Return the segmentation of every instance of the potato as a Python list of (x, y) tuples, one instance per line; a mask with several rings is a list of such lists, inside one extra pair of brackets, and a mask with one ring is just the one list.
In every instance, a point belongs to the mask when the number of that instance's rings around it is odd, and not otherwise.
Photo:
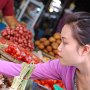
[(57, 50), (53, 50), (54, 54), (57, 54), (57, 56), (59, 51), (56, 49)]
[(43, 43), (40, 43), (38, 46), (39, 49), (44, 49), (44, 47)]
[(49, 52), (45, 49), (43, 49), (43, 52), (47, 53)]
[(53, 37), (50, 37), (49, 40), (51, 42), (55, 42), (57, 40)]
[(47, 51), (51, 52), (52, 51), (52, 47), (50, 46), (48, 46), (46, 47)]
[(47, 40), (42, 43), (46, 46), (48, 46), (50, 44), (49, 40)]
[(57, 39), (59, 40), (56, 40), (56, 42), (59, 46), (61, 42), (61, 40)]
[(60, 32), (59, 34), (58, 32), (54, 34), (54, 38), (57, 39), (61, 39)]
[(47, 53), (52, 56), (54, 56), (54, 53), (52, 52)]
[(58, 48), (58, 44), (54, 42), (51, 44), (51, 45), (53, 49), (57, 49)]
[(40, 45), (40, 41), (38, 40), (36, 41), (35, 42), (36, 47), (37, 46)]
[(41, 37), (40, 42), (43, 42), (47, 40), (47, 38), (42, 38)]

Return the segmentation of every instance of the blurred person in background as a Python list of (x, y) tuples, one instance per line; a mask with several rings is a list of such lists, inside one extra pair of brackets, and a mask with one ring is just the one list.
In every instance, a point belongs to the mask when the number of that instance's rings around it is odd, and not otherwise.
[(16, 18), (14, 12), (14, 0), (0, 0), (0, 11), (2, 15), (2, 16), (5, 20), (6, 23), (10, 26), (17, 25), (15, 26), (19, 25), (19, 23)]

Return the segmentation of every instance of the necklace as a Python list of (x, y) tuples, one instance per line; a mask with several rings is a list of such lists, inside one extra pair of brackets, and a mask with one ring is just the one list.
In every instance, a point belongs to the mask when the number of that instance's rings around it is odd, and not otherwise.
[(77, 83), (76, 79), (76, 75), (75, 73), (74, 84), (75, 90), (77, 90)]

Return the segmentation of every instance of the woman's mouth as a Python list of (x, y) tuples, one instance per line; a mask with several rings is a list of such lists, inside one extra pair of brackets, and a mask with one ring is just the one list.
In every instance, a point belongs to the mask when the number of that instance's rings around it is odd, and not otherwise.
[(60, 53), (59, 52), (58, 54), (61, 59), (62, 57)]
[(62, 57), (63, 56), (59, 56), (61, 60)]

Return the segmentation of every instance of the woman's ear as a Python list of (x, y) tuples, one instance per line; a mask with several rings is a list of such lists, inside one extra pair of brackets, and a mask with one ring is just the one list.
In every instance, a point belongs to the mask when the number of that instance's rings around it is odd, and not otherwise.
[(90, 51), (90, 45), (86, 45), (82, 47), (82, 55), (85, 55), (89, 53)]

